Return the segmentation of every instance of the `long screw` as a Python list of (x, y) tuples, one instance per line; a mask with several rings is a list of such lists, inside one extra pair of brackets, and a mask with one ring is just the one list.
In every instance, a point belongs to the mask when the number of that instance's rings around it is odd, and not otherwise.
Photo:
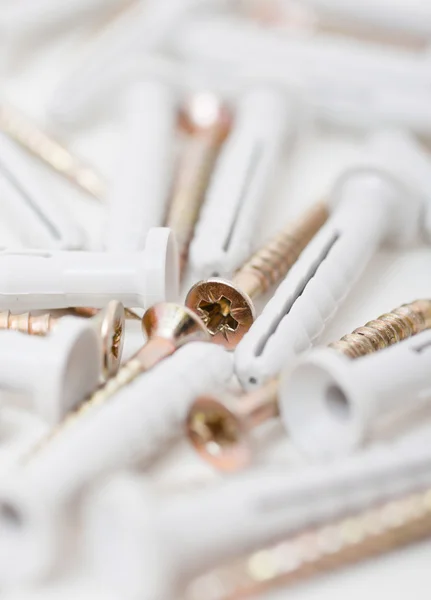
[(68, 150), (14, 108), (1, 103), (0, 108), (0, 130), (11, 138), (27, 151), (86, 193), (100, 200), (105, 196), (105, 183), (102, 177), (94, 168), (85, 164)]
[(208, 341), (208, 334), (205, 327), (199, 318), (191, 311), (185, 307), (172, 303), (159, 303), (147, 310), (142, 319), (142, 326), (148, 340), (146, 344), (121, 366), (116, 376), (110, 379), (83, 402), (75, 412), (70, 413), (67, 417), (31, 454), (28, 458), (30, 460), (53, 438), (78, 420), (88, 411), (102, 406), (114, 395), (133, 381), (142, 374), (154, 367), (157, 363), (171, 355), (184, 344), (196, 341)]
[[(278, 380), (274, 379), (260, 389), (239, 397), (228, 397), (206, 396), (196, 399), (190, 409), (186, 423), (187, 436), (199, 455), (219, 470), (234, 471), (249, 465), (253, 455), (253, 449), (250, 434), (252, 430), (266, 421), (279, 416), (278, 395)], [(340, 341), (333, 343), (329, 347), (353, 359), (378, 351), (419, 333), (431, 327), (431, 300), (422, 299), (404, 305), (369, 322), (363, 327), (358, 328), (352, 333), (344, 336)]]
[[(91, 307), (71, 307), (69, 310), (78, 315), (83, 317), (90, 318), (95, 316), (103, 309), (99, 309)], [(134, 311), (128, 308), (124, 308), (125, 318), (129, 320), (137, 320), (141, 321), (141, 317)]]
[(368, 559), (419, 541), (431, 535), (431, 487), (422, 492), (407, 495), (368, 510), (358, 512), (342, 520), (338, 520), (306, 531), (283, 542), (247, 556), (225, 568), (217, 569), (195, 581), (189, 588), (185, 600), (196, 600), (204, 597), (208, 600), (238, 600), (257, 596), (277, 587), (292, 585), (307, 578)]
[(231, 282), (217, 277), (195, 283), (189, 291), (185, 303), (202, 318), (215, 342), (219, 343), (230, 349), (236, 346), (251, 326), (255, 318), (255, 312), (252, 300), (266, 292), (271, 286), (281, 281), (296, 261), (301, 253), (328, 218), (328, 209), (322, 201), (314, 205), (296, 220), (290, 223), (246, 262), (236, 273)]
[(189, 246), (215, 163), (222, 145), (228, 133), (230, 125), (230, 116), (228, 110), (214, 94), (206, 92), (201, 92), (192, 96), (182, 109), (181, 120), (183, 128), (189, 135), (187, 147), (180, 160), (173, 186), (172, 198), (165, 225), (175, 231), (180, 257), (180, 270), (182, 274), (187, 263)]
[[(125, 323), (123, 306), (120, 302), (113, 300), (92, 319), (101, 341), (102, 349), (102, 371), (104, 379), (108, 379), (117, 373), (120, 367), (124, 339)], [(8, 311), (0, 312), (0, 330), (15, 330), (30, 335), (45, 336), (55, 329), (63, 317), (54, 317), (51, 313), (35, 315), (30, 312), (19, 314), (12, 314)]]

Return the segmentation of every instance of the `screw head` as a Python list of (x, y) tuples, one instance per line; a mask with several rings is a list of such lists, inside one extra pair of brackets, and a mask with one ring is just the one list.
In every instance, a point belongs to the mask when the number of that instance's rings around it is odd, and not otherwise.
[(115, 300), (109, 302), (107, 306), (102, 310), (101, 328), (100, 326), (103, 354), (103, 366), (104, 376), (107, 378), (111, 377), (117, 373), (120, 367), (123, 347), (124, 343), (125, 321), (125, 313), (123, 305), (119, 302)]
[(197, 398), (190, 410), (186, 422), (187, 436), (197, 452), (204, 460), (220, 470), (227, 471), (236, 471), (246, 466), (250, 463), (252, 453), (247, 433), (242, 426), (239, 418), (223, 404), (216, 399), (208, 396)]
[(147, 310), (142, 319), (142, 328), (148, 340), (158, 337), (171, 340), (176, 347), (179, 347), (186, 343), (196, 341), (209, 341), (209, 337), (204, 324), (198, 316), (186, 307), (178, 304), (165, 302), (157, 304)]
[(234, 349), (254, 322), (255, 316), (254, 306), (248, 295), (243, 292), (231, 282), (218, 278), (213, 278), (196, 283), (189, 291), (186, 300), (186, 305), (200, 317), (206, 326), (215, 343), (222, 345), (228, 349)]
[(193, 135), (199, 133), (212, 131), (217, 134), (219, 141), (223, 141), (228, 134), (231, 123), (231, 116), (227, 108), (220, 98), (212, 92), (203, 91), (193, 94), (187, 98), (180, 113), (180, 124), (184, 130)]

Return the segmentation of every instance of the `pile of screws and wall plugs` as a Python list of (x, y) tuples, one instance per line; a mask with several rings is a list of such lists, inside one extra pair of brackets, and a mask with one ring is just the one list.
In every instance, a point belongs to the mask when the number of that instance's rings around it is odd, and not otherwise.
[(5, 599), (98, 598), (105, 600), (228, 600), (271, 597), (277, 591), (294, 595), (300, 580), (319, 582), (319, 574), (364, 561), (431, 537), (431, 370), (431, 151), (431, 91), (427, 49), (431, 33), (431, 7), (406, 1), (388, 10), (384, 2), (309, 0), (4, 0), (0, 6), (0, 194), (2, 211), (0, 265), (0, 588)]

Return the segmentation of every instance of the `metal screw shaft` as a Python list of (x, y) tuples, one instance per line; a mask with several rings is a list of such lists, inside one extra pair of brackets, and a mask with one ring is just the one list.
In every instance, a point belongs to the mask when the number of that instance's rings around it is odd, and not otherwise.
[(297, 219), (291, 222), (271, 240), (254, 254), (234, 275), (232, 282), (252, 298), (256, 297), (264, 293), (272, 286), (281, 280), (291, 268), (307, 245), (326, 221), (329, 215), (326, 203), (320, 202), (314, 205)]
[(329, 347), (342, 353), (351, 358), (359, 357), (379, 350), (417, 334), (431, 327), (431, 300), (419, 300), (402, 306), (369, 322), (365, 326), (357, 328), (351, 333), (344, 336), (337, 342), (330, 344)]
[(228, 132), (230, 119), (227, 110), (214, 95), (207, 93), (200, 93), (191, 98), (183, 112), (183, 125), (190, 135), (185, 151), (180, 161), (173, 187), (172, 198), (166, 221), (166, 226), (170, 227), (176, 234), (180, 258), (180, 272), (184, 271), (187, 261), (189, 247), (205, 194), (220, 148)]
[[(99, 313), (101, 309), (96, 308), (92, 307), (71, 307), (69, 310), (78, 315), (84, 317), (94, 317)], [(128, 308), (125, 308), (125, 318), (131, 320), (137, 320), (141, 321), (141, 317), (134, 311)]]
[[(243, 558), (233, 565), (216, 570), (196, 581), (190, 588), (186, 598), (192, 600), (203, 597), (209, 600), (236, 600), (254, 597), (276, 587), (292, 585), (303, 579), (388, 552), (428, 537), (431, 533), (431, 487), (422, 492), (405, 496), (393, 501), (385, 503), (373, 509), (359, 512), (347, 518), (314, 528), (274, 546), (267, 548)], [(217, 580), (216, 592), (214, 584)]]
[(105, 183), (99, 173), (92, 167), (85, 164), (59, 143), (31, 122), (15, 109), (2, 103), (0, 107), (0, 130), (37, 158), (85, 192), (98, 199), (102, 199), (105, 194)]
[(255, 312), (252, 299), (263, 293), (272, 285), (280, 281), (286, 274), (304, 249), (328, 218), (328, 209), (324, 203), (319, 202), (279, 233), (267, 244), (252, 256), (236, 273), (231, 281), (218, 278), (212, 278), (198, 282), (189, 291), (185, 303), (202, 318), (214, 340), (230, 349), (236, 346), (254, 322)]

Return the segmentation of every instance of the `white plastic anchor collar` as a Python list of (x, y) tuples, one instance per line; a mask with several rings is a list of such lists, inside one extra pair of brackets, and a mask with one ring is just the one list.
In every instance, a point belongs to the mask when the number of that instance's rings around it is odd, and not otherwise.
[(128, 92), (125, 104), (126, 117), (124, 139), (118, 154), (118, 165), (108, 193), (108, 218), (104, 246), (109, 251), (138, 251), (144, 247), (146, 235), (151, 227), (161, 226), (165, 215), (172, 179), (177, 119), (177, 94), (173, 87), (155, 78), (145, 78), (135, 83)]
[(253, 239), (263, 203), (266, 197), (288, 138), (292, 140), (295, 128), (293, 101), (289, 102), (280, 86), (269, 85), (262, 81), (246, 88), (237, 101), (232, 129), (222, 149), (209, 185), (201, 215), (190, 250), (190, 265), (196, 280), (210, 276), (229, 277), (254, 251)]
[(145, 308), (163, 300), (176, 300), (178, 293), (178, 258), (174, 234), (168, 228), (152, 228), (147, 235), (145, 249), (139, 252), (131, 253), (20, 251), (0, 251), (0, 309), (28, 310), (90, 306), (102, 309), (112, 299), (118, 300), (128, 307), (138, 307)]
[(300, 359), (291, 373), (284, 376), (280, 385), (279, 399), (283, 420), (294, 443), (314, 459), (330, 459), (350, 453), (366, 442), (384, 420), (401, 413), (405, 417), (431, 402), (431, 331), (426, 331), (375, 354), (353, 360), (331, 349), (317, 349)]
[[(98, 476), (135, 464), (149, 461), (165, 449), (166, 445), (181, 435), (186, 415), (196, 397), (226, 383), (232, 377), (232, 357), (223, 348), (207, 343), (196, 342), (186, 345), (147, 374), (131, 383), (99, 410), (85, 412), (62, 431), (47, 441), (20, 471), (16, 471), (16, 478), (3, 489), (7, 497), (8, 510), (0, 510), (0, 531), (8, 531), (3, 547), (0, 536), (0, 583), (29, 581), (42, 577), (52, 569), (58, 559), (60, 545), (64, 543), (63, 528), (68, 519), (64, 512), (69, 502)], [(11, 513), (22, 515), (21, 526), (10, 530), (8, 520)]]
[[(410, 439), (385, 447), (377, 448), (337, 463), (330, 467), (312, 466), (290, 475), (279, 467), (246, 473), (213, 486), (174, 498), (157, 497), (146, 482), (135, 476), (122, 476), (101, 486), (86, 503), (84, 515), (85, 548), (89, 555), (88, 561), (103, 582), (109, 581), (121, 596), (129, 599), (177, 597), (182, 586), (192, 578), (207, 570), (242, 554), (251, 552), (305, 529), (372, 506), (384, 500), (425, 488), (431, 482), (431, 453), (421, 434), (418, 440)], [(113, 542), (114, 532), (122, 532)]]
[(0, 346), (2, 354), (0, 362), (0, 387), (25, 392), (30, 396), (37, 413), (51, 424), (58, 423), (68, 412), (77, 407), (86, 396), (97, 387), (101, 376), (100, 343), (95, 328), (88, 320), (71, 317), (64, 317), (53, 333), (46, 337), (26, 336), (14, 331), (0, 331)]
[[(423, 229), (421, 218), (427, 203), (424, 196), (424, 181), (421, 176), (412, 174), (409, 163), (415, 160), (416, 152), (411, 153), (403, 137), (398, 138), (391, 136), (390, 154), (385, 155), (376, 151), (376, 138), (371, 137), (368, 145), (369, 157), (339, 179), (330, 198), (332, 215), (301, 255), (249, 331), (237, 347), (235, 353), (235, 371), (246, 390), (256, 387), (275, 375), (317, 340), (381, 244), (388, 243), (403, 245), (415, 243), (419, 239)], [(399, 151), (404, 161), (391, 162)]]
[(0, 191), (2, 199), (2, 207), (6, 215), (10, 215), (17, 224), (16, 231), (24, 245), (31, 247), (57, 249), (81, 249), (84, 245), (85, 239), (83, 230), (73, 222), (72, 218), (60, 204), (51, 199), (31, 170), (26, 158), (18, 148), (0, 132)]

